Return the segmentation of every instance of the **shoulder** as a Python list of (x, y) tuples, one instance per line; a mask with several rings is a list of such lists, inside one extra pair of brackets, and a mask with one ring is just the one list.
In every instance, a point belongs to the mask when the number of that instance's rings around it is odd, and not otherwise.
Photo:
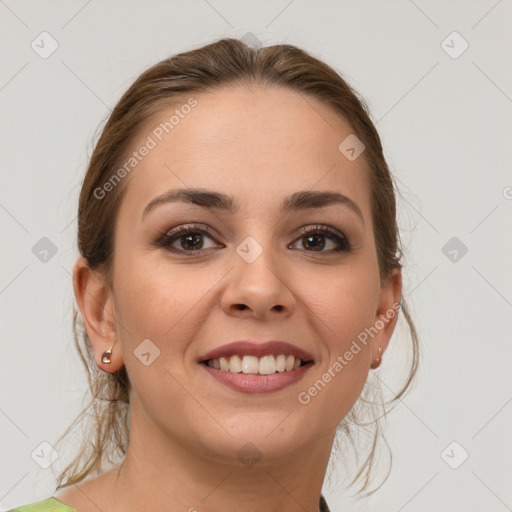
[(7, 512), (77, 512), (75, 509), (66, 504), (62, 502), (58, 499), (54, 497), (51, 497), (44, 500), (30, 504), (19, 506), (13, 509), (8, 510)]
[(326, 501), (323, 495), (320, 496), (320, 501), (319, 505), (320, 509), (320, 512), (330, 512), (330, 510)]

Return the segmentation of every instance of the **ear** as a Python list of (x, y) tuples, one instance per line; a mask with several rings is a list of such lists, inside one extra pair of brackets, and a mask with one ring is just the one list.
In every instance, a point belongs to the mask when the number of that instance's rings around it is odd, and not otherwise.
[(384, 287), (381, 287), (380, 297), (375, 319), (374, 326), (378, 333), (373, 337), (372, 348), (372, 361), (371, 368), (374, 369), (380, 365), (383, 355), (388, 345), (394, 331), (398, 317), (402, 290), (402, 276), (400, 268), (394, 268), (390, 273), (390, 275)]
[[(73, 274), (73, 284), (75, 297), (83, 319), (86, 330), (95, 352), (95, 360), (98, 367), (108, 373), (112, 373), (120, 369), (123, 365), (123, 361), (120, 344), (117, 344), (117, 351), (114, 347), (118, 340), (118, 335), (113, 294), (102, 276), (89, 268), (87, 259), (79, 258), (74, 265)], [(111, 363), (102, 363), (103, 352), (112, 348)]]

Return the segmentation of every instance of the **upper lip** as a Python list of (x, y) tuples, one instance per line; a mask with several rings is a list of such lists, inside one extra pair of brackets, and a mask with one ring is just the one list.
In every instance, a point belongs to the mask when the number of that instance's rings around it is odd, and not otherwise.
[(276, 341), (258, 342), (247, 340), (240, 340), (219, 347), (201, 356), (199, 361), (204, 362), (213, 359), (217, 359), (221, 357), (228, 357), (234, 355), (251, 355), (259, 357), (267, 355), (292, 355), (300, 359), (304, 362), (310, 361), (314, 358), (306, 351), (297, 347), (290, 343), (283, 341)]

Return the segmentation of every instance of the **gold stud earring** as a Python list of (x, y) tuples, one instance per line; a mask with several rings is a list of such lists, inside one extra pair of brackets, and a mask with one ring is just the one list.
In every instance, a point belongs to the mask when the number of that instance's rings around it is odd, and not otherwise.
[(378, 347), (378, 356), (375, 362), (372, 362), (371, 367), (373, 369), (375, 369), (379, 367), (380, 366), (381, 356), (382, 351), (380, 345)]
[(103, 363), (107, 364), (111, 362), (112, 346), (111, 348), (103, 352), (102, 359), (102, 363)]

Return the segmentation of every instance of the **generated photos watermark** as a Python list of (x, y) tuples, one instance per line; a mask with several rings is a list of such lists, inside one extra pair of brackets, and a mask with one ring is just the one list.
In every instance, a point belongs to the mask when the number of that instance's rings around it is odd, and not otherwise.
[[(362, 350), (360, 343), (366, 346), (369, 337), (373, 338), (376, 334), (384, 328), (388, 321), (395, 317), (400, 307), (400, 302), (395, 302), (389, 310), (376, 321), (374, 325), (369, 328), (365, 328), (352, 343), (349, 349), (345, 351), (343, 355), (338, 355), (335, 362), (322, 374), (320, 378), (316, 380), (314, 384), (305, 391), (300, 392), (297, 397), (299, 402), (304, 405), (308, 404), (311, 400), (311, 398), (316, 396), (333, 378), (343, 370), (353, 358), (357, 354)], [(382, 320), (383, 316), (386, 320)]]
[(131, 155), (111, 176), (101, 187), (97, 187), (93, 193), (95, 198), (101, 200), (118, 185), (120, 181), (136, 167), (164, 138), (168, 134), (185, 118), (198, 103), (196, 99), (192, 97), (179, 108), (174, 110), (167, 121), (160, 123), (147, 137), (142, 145), (135, 151)]

